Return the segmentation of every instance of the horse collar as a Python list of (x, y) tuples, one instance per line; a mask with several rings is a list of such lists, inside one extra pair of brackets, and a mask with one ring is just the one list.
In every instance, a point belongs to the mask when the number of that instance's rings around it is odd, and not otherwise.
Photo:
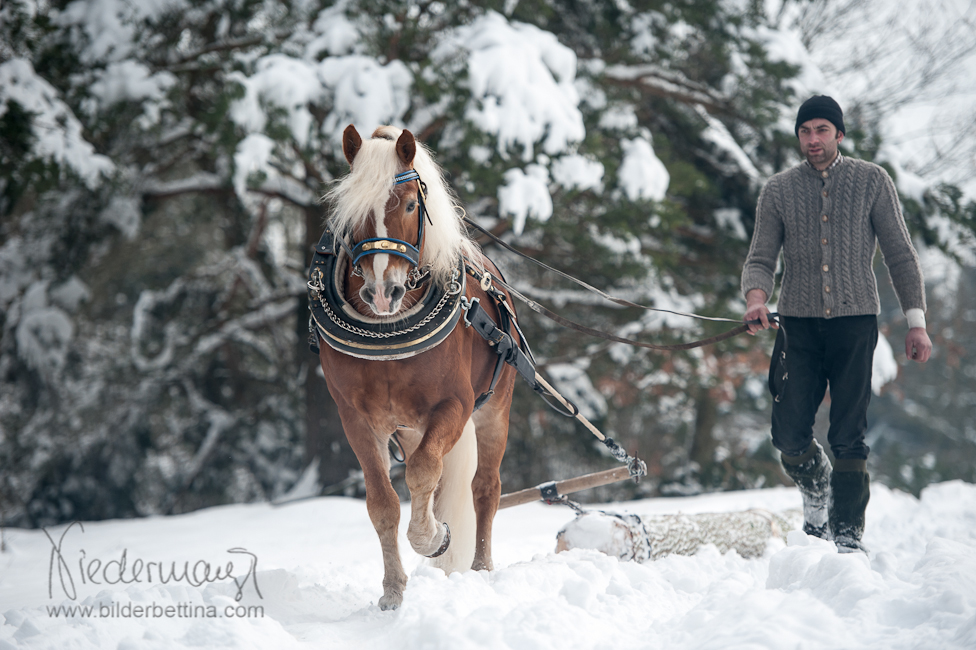
[(311, 315), (309, 323), (309, 344), (313, 352), (318, 354), (319, 341), (323, 340), (332, 348), (349, 356), (373, 360), (393, 360), (409, 358), (435, 347), (448, 337), (459, 321), (461, 314), (461, 299), (465, 291), (464, 262), (460, 260), (453, 279), (446, 288), (435, 282), (429, 283), (420, 302), (395, 321), (383, 321), (365, 318), (356, 312), (345, 299), (340, 288), (344, 264), (340, 262), (336, 239), (331, 231), (326, 230), (315, 248), (309, 272), (308, 291)]

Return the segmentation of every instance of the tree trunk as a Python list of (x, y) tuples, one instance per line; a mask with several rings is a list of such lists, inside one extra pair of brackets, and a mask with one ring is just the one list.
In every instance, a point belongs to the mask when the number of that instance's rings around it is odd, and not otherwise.
[[(308, 344), (308, 325), (309, 313), (307, 296), (302, 296), (299, 301), (297, 320), (299, 347), (297, 351), (300, 367), (304, 364), (306, 368), (304, 387), (305, 392), (306, 430), (304, 463), (306, 467), (318, 458), (319, 464), (318, 474), (320, 486), (325, 487), (346, 479), (351, 471), (359, 468), (358, 462), (345, 437), (336, 405), (329, 393), (326, 382), (320, 373), (318, 359), (310, 352)], [(322, 229), (321, 215), (315, 207), (305, 209), (306, 234), (305, 239), (305, 268), (310, 267), (313, 247), (318, 242)]]
[(693, 441), (690, 453), (690, 460), (698, 464), (703, 474), (713, 464), (715, 451), (717, 443), (712, 434), (713, 429), (717, 420), (717, 405), (715, 399), (709, 394), (709, 390), (705, 387), (701, 387), (696, 401), (696, 416)]

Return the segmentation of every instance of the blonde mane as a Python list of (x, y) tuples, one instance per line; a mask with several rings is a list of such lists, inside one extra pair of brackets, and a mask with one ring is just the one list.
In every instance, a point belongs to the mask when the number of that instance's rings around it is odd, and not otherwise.
[[(349, 241), (373, 213), (383, 215), (394, 186), (393, 177), (404, 170), (396, 153), (395, 144), (403, 130), (390, 126), (377, 128), (372, 138), (362, 141), (362, 146), (356, 155), (352, 169), (324, 198), (332, 204), (330, 221), (334, 234)], [(444, 181), (443, 172), (424, 145), (418, 142), (413, 166), (427, 186), (426, 208), (431, 220), (425, 226), (425, 239), (421, 265), (429, 265), (435, 282), (446, 286), (462, 254), (480, 266), (480, 254), (476, 243), (468, 237), (460, 219), (463, 211), (453, 193)]]

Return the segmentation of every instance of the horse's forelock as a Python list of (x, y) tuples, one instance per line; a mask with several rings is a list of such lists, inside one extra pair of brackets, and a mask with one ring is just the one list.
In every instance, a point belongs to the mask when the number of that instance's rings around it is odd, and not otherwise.
[(337, 235), (347, 236), (353, 234), (366, 222), (375, 210), (378, 214), (383, 214), (386, 202), (394, 186), (393, 178), (400, 170), (395, 151), (395, 143), (383, 138), (374, 138), (364, 141), (353, 162), (351, 171), (339, 181), (325, 197), (333, 203), (332, 226)]
[(403, 131), (393, 126), (380, 126), (375, 129), (371, 137), (373, 139), (383, 139), (395, 142)]

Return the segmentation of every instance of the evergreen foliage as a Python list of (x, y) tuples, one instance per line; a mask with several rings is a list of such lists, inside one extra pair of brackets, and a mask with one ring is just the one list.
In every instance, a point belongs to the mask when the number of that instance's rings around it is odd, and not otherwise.
[[(326, 213), (318, 199), (346, 167), (337, 136), (350, 121), (366, 134), (381, 122), (405, 126), (433, 150), (472, 217), (525, 252), (606, 290), (643, 304), (740, 319), (738, 278), (752, 226), (756, 198), (764, 178), (798, 161), (792, 127), (797, 67), (769, 54), (771, 24), (760, 3), (561, 0), (450, 2), (408, 0), (132, 2), (10, 0), (0, 11), (0, 325), (0, 467), (0, 521), (29, 527), (70, 520), (181, 512), (208, 505), (281, 496), (316, 459), (323, 484), (337, 483), (356, 468), (314, 358), (307, 352), (304, 269)], [(763, 377), (770, 340), (742, 338), (688, 353), (663, 354), (582, 338), (523, 309), (520, 318), (545, 371), (610, 435), (648, 462), (652, 475), (638, 487), (617, 486), (615, 496), (751, 487), (782, 481), (767, 434)], [(506, 491), (612, 464), (583, 429), (553, 415), (528, 391), (517, 391), (503, 478)], [(709, 336), (722, 326), (608, 305), (486, 243), (486, 250), (519, 289), (592, 327), (663, 344)], [(976, 207), (951, 186), (905, 201), (910, 227), (927, 243), (963, 259), (976, 225)], [(879, 150), (871, 137), (857, 137), (853, 153), (870, 158)]]

